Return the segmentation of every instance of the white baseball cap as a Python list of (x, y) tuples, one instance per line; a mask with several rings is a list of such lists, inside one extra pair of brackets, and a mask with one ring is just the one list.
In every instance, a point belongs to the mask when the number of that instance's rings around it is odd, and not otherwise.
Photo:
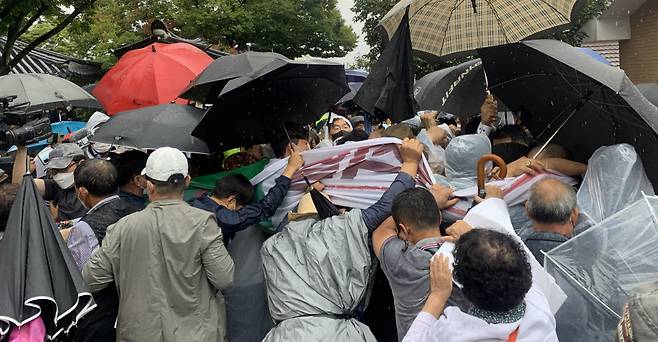
[(182, 179), (188, 176), (188, 163), (184, 154), (179, 149), (168, 147), (162, 147), (155, 150), (148, 158), (144, 169), (141, 174), (157, 181), (166, 182), (172, 181), (171, 178), (174, 175), (182, 175)]

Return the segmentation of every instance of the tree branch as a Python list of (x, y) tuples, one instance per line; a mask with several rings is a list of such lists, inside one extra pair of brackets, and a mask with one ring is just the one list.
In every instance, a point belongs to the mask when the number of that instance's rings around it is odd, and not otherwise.
[(36, 20), (40, 18), (47, 9), (47, 6), (46, 6), (42, 4), (37, 10), (32, 17), (28, 19), (28, 20), (19, 31), (17, 35), (17, 37), (19, 37), (25, 33), (32, 26)]
[(0, 75), (6, 75), (14, 67), (26, 56), (34, 49), (44, 42), (63, 30), (65, 28), (80, 14), (92, 5), (97, 0), (90, 0), (75, 8), (73, 12), (68, 15), (63, 21), (49, 31), (38, 37), (21, 50), (15, 57), (0, 69)]

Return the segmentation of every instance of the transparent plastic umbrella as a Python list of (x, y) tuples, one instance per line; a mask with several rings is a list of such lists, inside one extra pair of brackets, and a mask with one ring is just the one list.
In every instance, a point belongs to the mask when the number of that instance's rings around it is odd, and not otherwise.
[(620, 316), (631, 292), (640, 285), (658, 280), (658, 217), (658, 196), (643, 196), (643, 198), (549, 252), (545, 255), (545, 267), (568, 296), (567, 300), (556, 316), (558, 337), (562, 341), (613, 341)]

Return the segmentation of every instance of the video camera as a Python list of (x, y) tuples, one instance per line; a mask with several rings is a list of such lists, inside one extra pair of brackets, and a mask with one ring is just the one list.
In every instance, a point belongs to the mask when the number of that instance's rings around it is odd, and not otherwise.
[(8, 110), (10, 108), (9, 103), (18, 97), (12, 94), (12, 96), (0, 97), (0, 149), (5, 149), (13, 145), (25, 145), (37, 142), (52, 136), (52, 131), (49, 119), (43, 111), (32, 112)]

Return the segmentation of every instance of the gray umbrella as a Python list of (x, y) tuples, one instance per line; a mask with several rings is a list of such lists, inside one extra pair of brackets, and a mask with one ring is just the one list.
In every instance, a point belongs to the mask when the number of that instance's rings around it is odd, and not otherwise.
[(636, 85), (638, 89), (644, 96), (648, 100), (653, 104), (658, 107), (658, 83), (650, 83), (648, 84), (638, 84)]
[(102, 125), (93, 135), (90, 141), (144, 149), (155, 149), (166, 146), (173, 147), (185, 152), (191, 153), (208, 154), (209, 150), (207, 144), (198, 138), (191, 136), (191, 132), (205, 114), (203, 110), (190, 106), (174, 104), (163, 104), (165, 105), (151, 106), (118, 113)]
[(0, 76), (0, 97), (13, 96), (17, 96), (9, 105), (11, 110), (31, 111), (40, 110), (45, 110), (69, 106), (78, 107), (102, 108), (98, 101), (89, 93), (75, 84), (65, 79), (47, 74), (31, 73), (26, 74), (13, 74)]
[(289, 61), (286, 57), (277, 53), (259, 52), (247, 52), (242, 54), (224, 56), (217, 59), (207, 66), (205, 70), (194, 79), (182, 93), (179, 97), (205, 103), (214, 103), (216, 99), (228, 81), (232, 79), (252, 74), (273, 62), (277, 60), (284, 61)]

